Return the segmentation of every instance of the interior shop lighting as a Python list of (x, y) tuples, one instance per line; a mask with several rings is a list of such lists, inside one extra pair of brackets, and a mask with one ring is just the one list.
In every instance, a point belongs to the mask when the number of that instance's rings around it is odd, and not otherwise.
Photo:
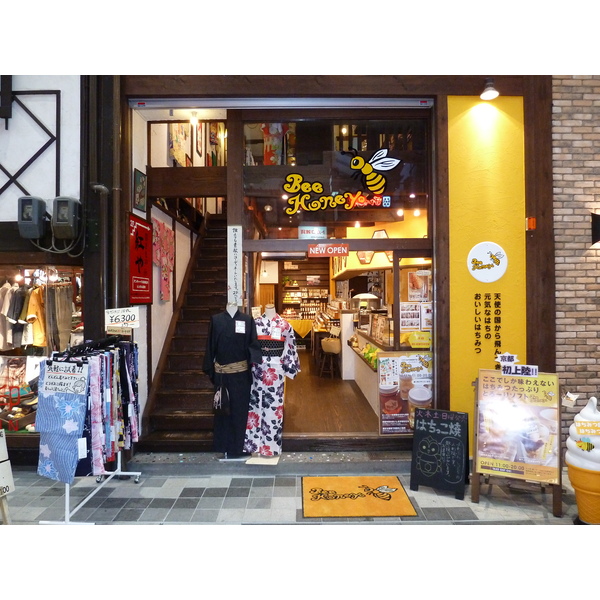
[(600, 214), (591, 213), (591, 231), (592, 245), (600, 242)]
[(190, 124), (196, 126), (198, 123), (197, 111), (192, 111), (190, 120)]
[(481, 99), (487, 101), (493, 100), (499, 96), (499, 92), (494, 88), (494, 82), (493, 78), (485, 78), (485, 86), (483, 91), (480, 96)]
[(404, 214), (404, 212), (402, 208), (401, 208), (397, 210), (397, 216), (402, 217)]
[(416, 208), (413, 212), (414, 217), (419, 217), (421, 214), (420, 209)]

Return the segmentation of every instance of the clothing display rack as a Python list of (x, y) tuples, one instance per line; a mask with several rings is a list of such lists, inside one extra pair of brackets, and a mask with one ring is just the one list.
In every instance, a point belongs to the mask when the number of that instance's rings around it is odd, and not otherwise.
[[(137, 348), (131, 342), (122, 342), (122, 336), (111, 336), (99, 341), (84, 343), (73, 347), (62, 353), (54, 353), (41, 370), (40, 377), (48, 395), (47, 400), (41, 395), (40, 426), (40, 458), (38, 466), (38, 474), (65, 482), (65, 504), (64, 519), (59, 521), (40, 521), (40, 524), (74, 524), (72, 517), (107, 484), (115, 478), (126, 479), (133, 477), (135, 484), (139, 483), (141, 471), (123, 471), (121, 453), (123, 449), (129, 449), (131, 442), (137, 441)], [(90, 491), (75, 507), (71, 508), (71, 485), (74, 477), (96, 475), (97, 487)], [(87, 386), (82, 394), (81, 389), (73, 392), (74, 386), (66, 387), (64, 392), (56, 389), (64, 380), (76, 379), (80, 372), (87, 375)], [(87, 454), (83, 460), (79, 455), (75, 460), (72, 452), (80, 452), (81, 442), (87, 435), (89, 441), (85, 446)], [(105, 462), (113, 463), (115, 470), (107, 471), (104, 467)], [(78, 427), (76, 437), (63, 432)], [(46, 381), (47, 368), (51, 375), (51, 384)], [(118, 420), (112, 420), (118, 408), (120, 412)], [(76, 472), (82, 462), (84, 474)], [(86, 407), (82, 408), (81, 396), (85, 398)], [(51, 460), (54, 454), (58, 455), (55, 464)], [(63, 404), (57, 407), (56, 396)], [(100, 423), (99, 416), (107, 418)], [(92, 521), (76, 524), (94, 524)]]

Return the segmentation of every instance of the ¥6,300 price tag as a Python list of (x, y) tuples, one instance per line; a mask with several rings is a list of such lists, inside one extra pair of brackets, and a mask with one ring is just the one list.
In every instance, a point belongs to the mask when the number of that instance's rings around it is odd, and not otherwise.
[(116, 327), (139, 328), (140, 324), (139, 317), (139, 307), (135, 306), (136, 307), (130, 307), (105, 310), (105, 328)]

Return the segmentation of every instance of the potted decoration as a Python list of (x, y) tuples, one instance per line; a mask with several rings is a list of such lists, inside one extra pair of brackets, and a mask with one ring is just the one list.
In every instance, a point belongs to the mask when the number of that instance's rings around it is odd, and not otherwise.
[(569, 428), (569, 435), (566, 442), (567, 448), (565, 459), (567, 465), (569, 479), (575, 492), (579, 521), (583, 524), (600, 524), (600, 412), (597, 407), (597, 401), (596, 397), (591, 397), (585, 407), (574, 417), (574, 421)]

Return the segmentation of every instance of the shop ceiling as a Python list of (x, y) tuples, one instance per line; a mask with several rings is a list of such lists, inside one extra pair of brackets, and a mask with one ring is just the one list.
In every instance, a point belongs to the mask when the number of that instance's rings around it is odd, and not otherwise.
[(227, 109), (291, 109), (350, 108), (386, 109), (395, 108), (433, 108), (434, 100), (430, 98), (275, 98), (152, 98), (134, 98), (129, 100), (129, 107), (137, 111), (140, 116), (147, 121), (175, 121), (188, 120), (194, 116), (201, 120), (225, 120)]

